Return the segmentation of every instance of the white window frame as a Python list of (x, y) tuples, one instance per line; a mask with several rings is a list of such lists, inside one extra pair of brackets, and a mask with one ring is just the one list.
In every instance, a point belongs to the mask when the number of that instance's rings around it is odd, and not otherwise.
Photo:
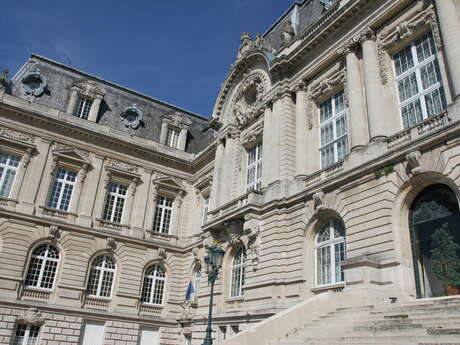
[(230, 298), (241, 297), (244, 295), (244, 287), (246, 276), (245, 267), (246, 269), (246, 250), (243, 246), (236, 253), (233, 259), (231, 269), (231, 277), (230, 294)]
[[(12, 345), (35, 345), (39, 344), (40, 336), (40, 326), (27, 324), (22, 324), (20, 323), (16, 325), (12, 338)], [(24, 335), (21, 341), (17, 334), (19, 328), (25, 329), (24, 331)], [(30, 336), (32, 330), (36, 330), (37, 336), (33, 338), (35, 339), (31, 342), (32, 338)]]
[[(106, 196), (103, 210), (102, 219), (109, 222), (120, 224), (123, 222), (123, 218), (125, 210), (127, 199), (128, 187), (120, 183), (110, 182), (107, 186)], [(115, 216), (117, 214), (121, 214), (118, 221)], [(111, 191), (112, 186), (115, 186), (115, 191)], [(123, 200), (121, 206), (119, 205), (119, 200)], [(113, 202), (110, 206), (110, 201), (113, 196)], [(125, 192), (121, 192), (122, 189)], [(121, 207), (121, 212), (119, 209)]]
[(247, 155), (247, 191), (260, 190), (262, 181), (262, 160), (263, 158), (262, 143), (258, 143), (248, 150)]
[(180, 132), (180, 130), (176, 128), (169, 126), (167, 128), (166, 141), (166, 145), (173, 148), (178, 148)]
[[(116, 273), (116, 269), (117, 265), (113, 257), (107, 254), (102, 254), (94, 258), (91, 265), (88, 279), (88, 283), (86, 291), (88, 296), (93, 297), (104, 299), (110, 299), (113, 293), (113, 289)], [(109, 296), (102, 296), (101, 291), (104, 279), (110, 279), (110, 287)], [(91, 279), (94, 271), (98, 271), (99, 275), (97, 279), (96, 289), (95, 293), (89, 291), (90, 289)], [(107, 266), (107, 259), (110, 259), (113, 265), (113, 268)], [(99, 260), (102, 256), (102, 264), (98, 266), (95, 265), (95, 262)]]
[(209, 203), (209, 196), (205, 196), (207, 197), (203, 197), (203, 205), (202, 216), (202, 220), (201, 224), (202, 226), (206, 224), (208, 219)]
[[(346, 257), (346, 250), (345, 229), (338, 220), (330, 220), (321, 226), (315, 240), (315, 278), (316, 286), (321, 287), (343, 283), (343, 271), (341, 263)], [(319, 270), (320, 258), (319, 260), (320, 251), (329, 248), (329, 255), (330, 265), (329, 276), (326, 278), (331, 281), (326, 282), (320, 281), (320, 274)], [(337, 255), (336, 245), (339, 245), (343, 243), (343, 259), (338, 264), (340, 267), (340, 280), (337, 279), (337, 270), (336, 253)], [(320, 236), (325, 231), (329, 231), (329, 239), (325, 241), (319, 242)], [(335, 238), (335, 228), (343, 235)]]
[[(26, 275), (25, 286), (31, 288), (44, 289), (42, 290), (52, 291), (54, 287), (59, 266), (60, 254), (59, 250), (54, 246), (48, 243), (43, 243), (34, 248), (31, 254)], [(42, 287), (44, 280), (44, 275), (48, 262), (55, 263), (53, 271), (53, 279), (50, 288)], [(30, 278), (32, 266), (34, 260), (40, 261), (40, 268), (38, 276), (35, 285), (27, 284), (27, 283)], [(45, 254), (41, 255), (33, 254), (44, 246), (46, 246)], [(51, 248), (57, 252), (58, 256), (57, 258), (49, 257)]]
[[(57, 168), (52, 181), (50, 193), (48, 198), (47, 207), (58, 210), (67, 212), (70, 208), (74, 194), (77, 177), (77, 173), (68, 169), (62, 168)], [(70, 189), (70, 197), (66, 206), (67, 207), (63, 207), (63, 203), (65, 202), (64, 193), (68, 189)], [(57, 202), (54, 208), (52, 204), (57, 194)], [(59, 177), (61, 172), (63, 172), (63, 177)], [(59, 183), (61, 187), (57, 190)]]
[[(408, 129), (432, 116), (438, 115), (438, 113), (429, 115), (428, 112), (425, 96), (437, 90), (440, 92), (443, 111), (446, 109), (447, 105), (442, 76), (441, 68), (437, 54), (434, 39), (431, 32), (429, 32), (419, 38), (414, 40), (407, 45), (392, 56), (393, 64), (393, 70), (395, 77), (396, 91), (398, 99), (401, 125), (403, 129)], [(418, 92), (409, 98), (401, 102), (401, 96), (399, 92), (399, 82), (410, 76), (415, 73)], [(405, 126), (403, 115), (403, 108), (419, 100), (422, 113), (422, 119), (412, 124), (408, 123), (409, 126)], [(421, 72), (421, 69), (431, 63), (434, 63), (439, 70), (439, 80), (434, 84), (425, 89), (423, 87)], [(414, 65), (410, 68), (399, 75), (397, 75), (396, 64), (396, 56), (408, 48), (410, 46), (411, 55)], [(430, 47), (433, 51), (429, 57), (423, 61), (419, 61), (417, 53), (417, 47), (416, 43), (428, 38), (430, 43)]]
[[(153, 232), (158, 233), (165, 234), (169, 234), (171, 226), (173, 213), (173, 207), (174, 199), (166, 196), (161, 195), (157, 197), (154, 217), (153, 228)], [(167, 206), (167, 202), (171, 202), (171, 206)], [(169, 210), (169, 219), (167, 219), (167, 214)], [(165, 229), (165, 221), (167, 224)], [(161, 231), (157, 231), (158, 228)]]
[(90, 99), (86, 97), (79, 95), (78, 98), (73, 115), (79, 118), (87, 120), (91, 111), (91, 108), (93, 104), (93, 100)]
[[(320, 161), (320, 165), (322, 169), (326, 168), (338, 162), (344, 158), (348, 151), (348, 135), (347, 112), (345, 101), (345, 95), (343, 89), (342, 91), (337, 92), (319, 105), (319, 141)], [(332, 122), (332, 126), (333, 136), (331, 140), (326, 143), (322, 144), (322, 130)], [(323, 106), (329, 102), (331, 103), (331, 117), (322, 121), (321, 119)], [(332, 162), (324, 162), (322, 155), (325, 150), (330, 147), (332, 147), (334, 156)], [(341, 135), (337, 135), (337, 122), (342, 116), (345, 130)], [(345, 148), (343, 157), (339, 157), (339, 149), (338, 145), (341, 141), (345, 143)], [(341, 98), (344, 107), (338, 112), (336, 101)]]
[[(142, 288), (141, 300), (142, 304), (153, 305), (163, 305), (165, 300), (166, 282), (167, 277), (166, 272), (159, 264), (153, 264), (149, 265), (145, 271), (144, 276)], [(156, 291), (161, 293), (160, 294), (161, 303), (155, 303), (154, 296)], [(158, 283), (161, 287), (161, 291), (156, 290)], [(149, 284), (149, 291), (146, 290), (146, 285)]]
[(0, 158), (5, 158), (7, 162), (1, 162), (3, 159), (0, 160), (0, 167), (2, 170), (0, 177), (0, 197), (10, 198), (11, 191), (15, 181), (21, 159), (22, 158), (6, 153), (0, 153)]

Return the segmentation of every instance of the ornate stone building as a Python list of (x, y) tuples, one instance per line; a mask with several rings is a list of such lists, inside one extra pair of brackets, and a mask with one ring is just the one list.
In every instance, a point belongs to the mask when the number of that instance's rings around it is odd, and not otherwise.
[(34, 54), (10, 81), (4, 73), (0, 80), (0, 344), (89, 345), (202, 344), (210, 292), (202, 266), (207, 247), (216, 243), (225, 249), (224, 263), (215, 289), (214, 332), (215, 344), (282, 344), (284, 337), (304, 328), (321, 316), (342, 309), (394, 304), (410, 308), (440, 298), (458, 313), (457, 299), (442, 298), (448, 282), (440, 278), (433, 255), (434, 235), (446, 223), (454, 243), (460, 243), (459, 187), (460, 153), (460, 4), (458, 0), (304, 0), (296, 3), (262, 35), (242, 34), (240, 49), (219, 93), (210, 120), (200, 116)]

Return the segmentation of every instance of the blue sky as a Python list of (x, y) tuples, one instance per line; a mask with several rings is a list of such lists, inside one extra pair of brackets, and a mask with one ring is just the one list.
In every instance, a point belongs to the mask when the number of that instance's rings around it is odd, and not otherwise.
[(11, 77), (32, 53), (37, 53), (97, 76), (203, 115), (210, 116), (221, 83), (224, 79), (230, 65), (234, 60), (239, 44), (240, 32), (264, 32), (295, 0), (197, 0), (193, 1), (175, 0), (133, 0), (129, 1), (109, 0), (50, 1), (44, 0), (27, 1), (1, 0), (3, 30), (4, 34), (0, 51), (0, 68), (9, 68)]

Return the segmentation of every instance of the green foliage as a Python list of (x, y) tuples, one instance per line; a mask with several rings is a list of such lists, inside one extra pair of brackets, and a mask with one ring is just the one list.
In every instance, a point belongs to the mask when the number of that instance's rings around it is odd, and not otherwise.
[(431, 257), (434, 272), (438, 278), (446, 284), (459, 285), (460, 283), (460, 245), (455, 241), (454, 237), (448, 228), (448, 223), (444, 224), (432, 234), (431, 238), (432, 242)]

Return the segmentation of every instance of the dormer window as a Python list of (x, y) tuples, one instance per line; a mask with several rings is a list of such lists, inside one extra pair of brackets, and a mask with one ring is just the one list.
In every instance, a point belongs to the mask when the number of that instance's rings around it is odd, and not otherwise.
[(88, 119), (88, 118), (93, 101), (87, 98), (81, 97), (80, 97), (78, 101), (78, 105), (75, 109), (74, 115), (77, 117), (84, 119)]
[(178, 148), (179, 136), (180, 133), (178, 129), (172, 128), (168, 128), (168, 129), (166, 141), (166, 145), (173, 148)]
[(160, 143), (175, 149), (181, 150), (185, 150), (186, 146), (186, 142), (188, 130), (191, 124), (191, 121), (187, 115), (180, 113), (176, 112), (171, 114), (165, 114), (162, 118), (162, 123), (160, 139)]

